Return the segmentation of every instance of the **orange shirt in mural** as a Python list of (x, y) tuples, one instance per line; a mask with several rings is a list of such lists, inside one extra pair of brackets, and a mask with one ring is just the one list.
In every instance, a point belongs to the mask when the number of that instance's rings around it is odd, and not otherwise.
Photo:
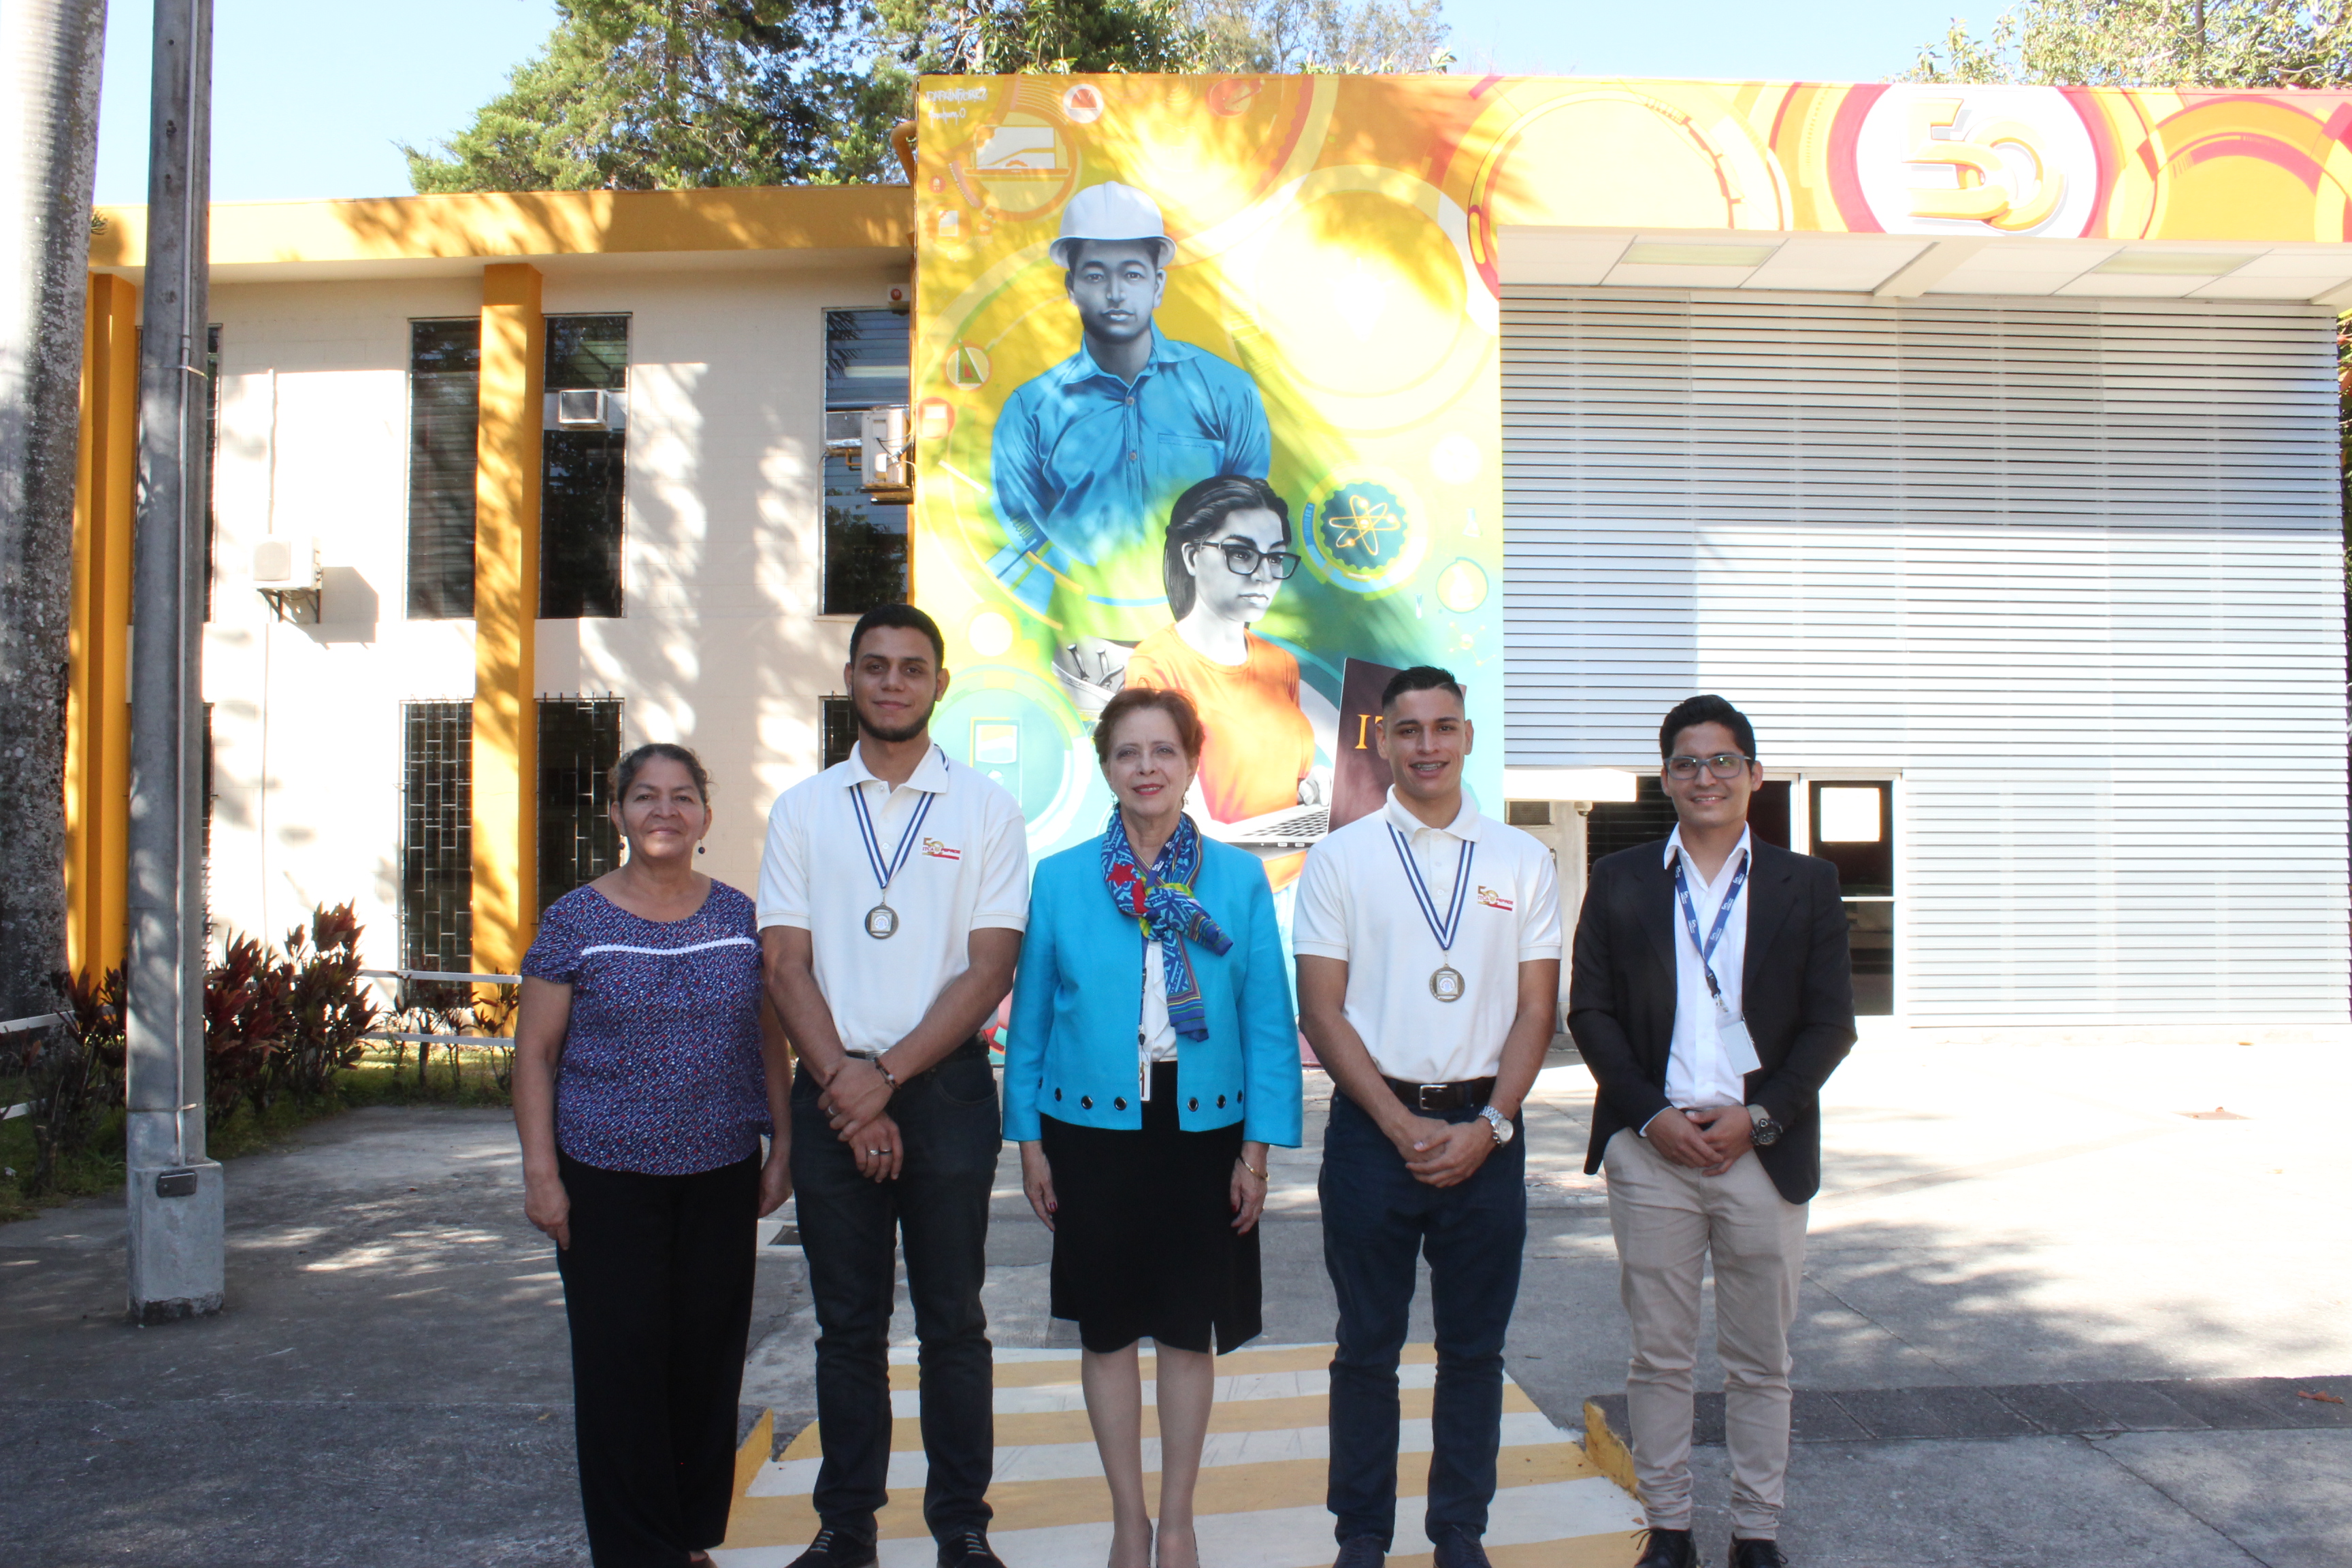
[(1297, 661), (1290, 654), (1254, 634), (1244, 634), (1246, 656), (1239, 667), (1216, 663), (1194, 650), (1171, 626), (1147, 636), (1136, 647), (1127, 666), (1127, 684), (1180, 690), (1192, 700), (1207, 731), (1198, 775), (1209, 813), (1217, 822), (1234, 822), (1297, 805), (1297, 786), (1314, 763), (1314, 734), (1297, 702), (1300, 679)]

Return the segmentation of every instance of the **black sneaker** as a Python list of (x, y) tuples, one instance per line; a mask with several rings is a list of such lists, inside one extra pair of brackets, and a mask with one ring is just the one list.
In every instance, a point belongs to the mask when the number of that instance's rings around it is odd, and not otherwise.
[(1383, 1568), (1387, 1545), (1379, 1538), (1371, 1535), (1359, 1535), (1342, 1542), (1333, 1568)]
[(1776, 1540), (1736, 1537), (1730, 1542), (1729, 1568), (1789, 1568), (1789, 1560), (1778, 1548)]
[(1444, 1531), (1433, 1542), (1434, 1568), (1491, 1568), (1479, 1538), (1457, 1529)]
[(1651, 1528), (1643, 1531), (1643, 1552), (1633, 1568), (1697, 1568), (1698, 1559), (1690, 1531)]
[(938, 1568), (1006, 1568), (1001, 1560), (993, 1552), (982, 1529), (971, 1528), (938, 1542)]
[(876, 1544), (871, 1539), (857, 1539), (830, 1526), (821, 1528), (808, 1547), (790, 1563), (789, 1568), (873, 1568), (877, 1560)]

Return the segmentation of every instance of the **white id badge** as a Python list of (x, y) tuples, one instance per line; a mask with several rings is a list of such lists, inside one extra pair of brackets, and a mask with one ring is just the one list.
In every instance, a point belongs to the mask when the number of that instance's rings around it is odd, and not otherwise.
[(1718, 1015), (1717, 1026), (1718, 1037), (1729, 1065), (1735, 1072), (1744, 1075), (1758, 1070), (1761, 1066), (1744, 1019), (1727, 1019)]

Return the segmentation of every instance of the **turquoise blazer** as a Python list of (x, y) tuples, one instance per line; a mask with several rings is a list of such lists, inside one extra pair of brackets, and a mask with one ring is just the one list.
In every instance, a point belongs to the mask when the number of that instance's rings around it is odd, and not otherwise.
[[(1003, 1073), (1004, 1135), (1018, 1142), (1039, 1139), (1042, 1116), (1095, 1128), (1139, 1130), (1138, 1025), (1140, 1016), (1145, 941), (1137, 920), (1119, 914), (1104, 883), (1099, 837), (1046, 858), (1034, 869), (1027, 926), (1013, 990)], [(1233, 944), (1222, 957), (1195, 943), (1187, 948), (1202, 996), (1207, 1038), (1179, 1040), (1177, 1106), (1180, 1127), (1195, 1131), (1243, 1122), (1244, 1139), (1295, 1148), (1302, 1142), (1302, 1071), (1284, 952), (1267, 879), (1255, 856), (1206, 840), (1193, 893)]]

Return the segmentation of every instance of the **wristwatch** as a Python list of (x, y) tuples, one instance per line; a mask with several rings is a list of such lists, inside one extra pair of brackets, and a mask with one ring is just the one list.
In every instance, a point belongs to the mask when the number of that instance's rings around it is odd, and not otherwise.
[(1515, 1136), (1516, 1129), (1511, 1121), (1504, 1116), (1492, 1104), (1481, 1108), (1479, 1113), (1490, 1125), (1496, 1144), (1499, 1146), (1508, 1144)]
[(1751, 1142), (1758, 1147), (1769, 1146), (1778, 1141), (1785, 1129), (1760, 1106), (1749, 1105), (1746, 1109), (1751, 1119)]

